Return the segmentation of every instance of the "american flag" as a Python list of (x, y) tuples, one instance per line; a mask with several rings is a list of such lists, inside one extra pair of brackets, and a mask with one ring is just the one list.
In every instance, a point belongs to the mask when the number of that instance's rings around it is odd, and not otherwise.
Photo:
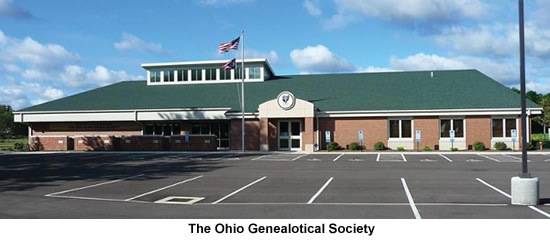
[(228, 70), (235, 69), (236, 63), (236, 59), (234, 58), (232, 59), (226, 63), (224, 65), (223, 63), (224, 70)]
[(219, 53), (222, 54), (229, 51), (229, 50), (234, 49), (238, 49), (238, 48), (240, 37), (237, 38), (229, 42), (220, 44), (219, 47)]

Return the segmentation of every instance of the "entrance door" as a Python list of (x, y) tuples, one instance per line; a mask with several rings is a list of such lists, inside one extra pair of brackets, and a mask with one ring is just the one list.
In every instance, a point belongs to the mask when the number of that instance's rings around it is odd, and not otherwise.
[(297, 120), (289, 121), (285, 120), (281, 120), (278, 125), (279, 133), (278, 138), (279, 150), (290, 151), (301, 151), (301, 121)]

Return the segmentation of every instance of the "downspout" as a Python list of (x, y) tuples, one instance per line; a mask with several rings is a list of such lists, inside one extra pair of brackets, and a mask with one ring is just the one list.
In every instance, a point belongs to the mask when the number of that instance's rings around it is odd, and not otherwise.
[(318, 108), (316, 108), (315, 114), (316, 122), (316, 126), (317, 142), (317, 146), (315, 150), (315, 151), (319, 151), (320, 149), (320, 142), (319, 127), (319, 123)]

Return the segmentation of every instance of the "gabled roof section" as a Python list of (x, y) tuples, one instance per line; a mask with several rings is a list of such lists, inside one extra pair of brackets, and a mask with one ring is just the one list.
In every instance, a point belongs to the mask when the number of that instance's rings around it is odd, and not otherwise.
[[(505, 86), (476, 70), (452, 70), (444, 71), (393, 72), (373, 73), (327, 74), (278, 76), (269, 81), (245, 83), (245, 111), (256, 112), (259, 104), (275, 98), (281, 91), (290, 91), (298, 98), (311, 102), (321, 111), (359, 111), (410, 110), (520, 108), (520, 96)], [(17, 112), (56, 111), (85, 111), (190, 108), (229, 108), (231, 112), (239, 112), (240, 83), (201, 84), (193, 85), (166, 85), (148, 86), (146, 81), (126, 81), (23, 109)], [(541, 108), (535, 103), (528, 101), (528, 108)]]

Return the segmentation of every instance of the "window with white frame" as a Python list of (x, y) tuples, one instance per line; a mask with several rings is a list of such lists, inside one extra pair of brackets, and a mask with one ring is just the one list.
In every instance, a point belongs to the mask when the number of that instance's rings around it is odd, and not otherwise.
[(220, 71), (220, 80), (230, 80), (231, 78), (231, 70), (226, 70), (223, 68), (221, 68)]
[(188, 81), (188, 70), (182, 69), (178, 70), (177, 71), (177, 81), (180, 82), (184, 81)]
[(261, 68), (259, 67), (252, 67), (247, 70), (249, 70), (248, 74), (248, 78), (251, 79), (259, 79), (261, 78), (260, 71), (261, 73)]
[(455, 132), (455, 138), (463, 138), (464, 136), (464, 120), (462, 119), (441, 119), (440, 122), (440, 137), (443, 138), (450, 138), (450, 132), (449, 132), (452, 128)]
[(512, 137), (511, 132), (512, 129), (517, 129), (517, 122), (515, 118), (493, 118), (492, 121), (492, 137), (495, 138), (504, 138), (504, 137), (508, 138)]
[(164, 82), (174, 82), (175, 78), (174, 80), (174, 71), (172, 70), (166, 70), (162, 71), (164, 72)]
[(156, 70), (152, 70), (148, 71), (150, 72), (150, 77), (149, 81), (152, 82), (158, 82), (162, 81), (160, 79), (160, 71)]
[(404, 119), (391, 119), (393, 120), (389, 120), (389, 137), (392, 138), (411, 138), (412, 136), (412, 120)]
[(202, 81), (202, 69), (192, 69), (191, 72), (192, 73), (191, 80), (194, 81)]
[(217, 76), (216, 78), (216, 69), (205, 69), (205, 80), (216, 80)]

